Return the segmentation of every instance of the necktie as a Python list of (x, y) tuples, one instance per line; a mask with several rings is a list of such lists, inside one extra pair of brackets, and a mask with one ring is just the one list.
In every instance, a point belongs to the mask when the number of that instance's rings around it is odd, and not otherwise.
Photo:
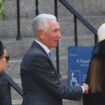
[(51, 61), (52, 57), (51, 53), (52, 52), (48, 53), (48, 55)]

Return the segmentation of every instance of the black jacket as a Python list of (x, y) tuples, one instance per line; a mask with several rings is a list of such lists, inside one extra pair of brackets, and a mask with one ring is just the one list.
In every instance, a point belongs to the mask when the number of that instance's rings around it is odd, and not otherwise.
[(7, 81), (2, 73), (0, 73), (0, 105), (12, 105), (11, 100), (11, 92), (10, 85), (8, 83), (8, 81)]

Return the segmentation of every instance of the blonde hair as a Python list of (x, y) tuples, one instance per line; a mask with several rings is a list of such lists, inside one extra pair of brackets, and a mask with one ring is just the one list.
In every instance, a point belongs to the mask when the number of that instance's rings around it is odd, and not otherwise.
[(102, 91), (102, 82), (101, 78), (102, 74), (101, 76), (102, 72), (101, 74), (102, 70), (102, 60), (100, 58), (96, 57), (94, 57), (90, 66), (89, 81), (90, 79), (89, 84), (90, 91), (93, 93), (100, 92)]

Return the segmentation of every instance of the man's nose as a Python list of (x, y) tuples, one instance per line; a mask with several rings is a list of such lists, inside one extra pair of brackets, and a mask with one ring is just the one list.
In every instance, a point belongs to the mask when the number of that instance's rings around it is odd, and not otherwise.
[(61, 38), (62, 36), (60, 32), (58, 32), (58, 37)]

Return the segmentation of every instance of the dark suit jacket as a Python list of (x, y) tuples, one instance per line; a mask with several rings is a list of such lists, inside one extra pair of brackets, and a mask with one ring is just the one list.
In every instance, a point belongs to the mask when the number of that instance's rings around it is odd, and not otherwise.
[(5, 78), (3, 74), (1, 72), (0, 74), (0, 105), (12, 105), (11, 100), (11, 91), (10, 86), (8, 82)]
[(65, 86), (61, 85), (58, 74), (57, 73), (55, 68), (52, 63), (47, 54), (41, 46), (34, 41), (31, 47), (26, 53), (23, 58), (21, 65), (21, 76), (23, 91), (24, 92), (23, 103), (22, 105), (62, 105), (62, 98), (74, 100), (80, 100), (82, 95), (82, 91), (81, 87), (75, 87), (72, 89)]

